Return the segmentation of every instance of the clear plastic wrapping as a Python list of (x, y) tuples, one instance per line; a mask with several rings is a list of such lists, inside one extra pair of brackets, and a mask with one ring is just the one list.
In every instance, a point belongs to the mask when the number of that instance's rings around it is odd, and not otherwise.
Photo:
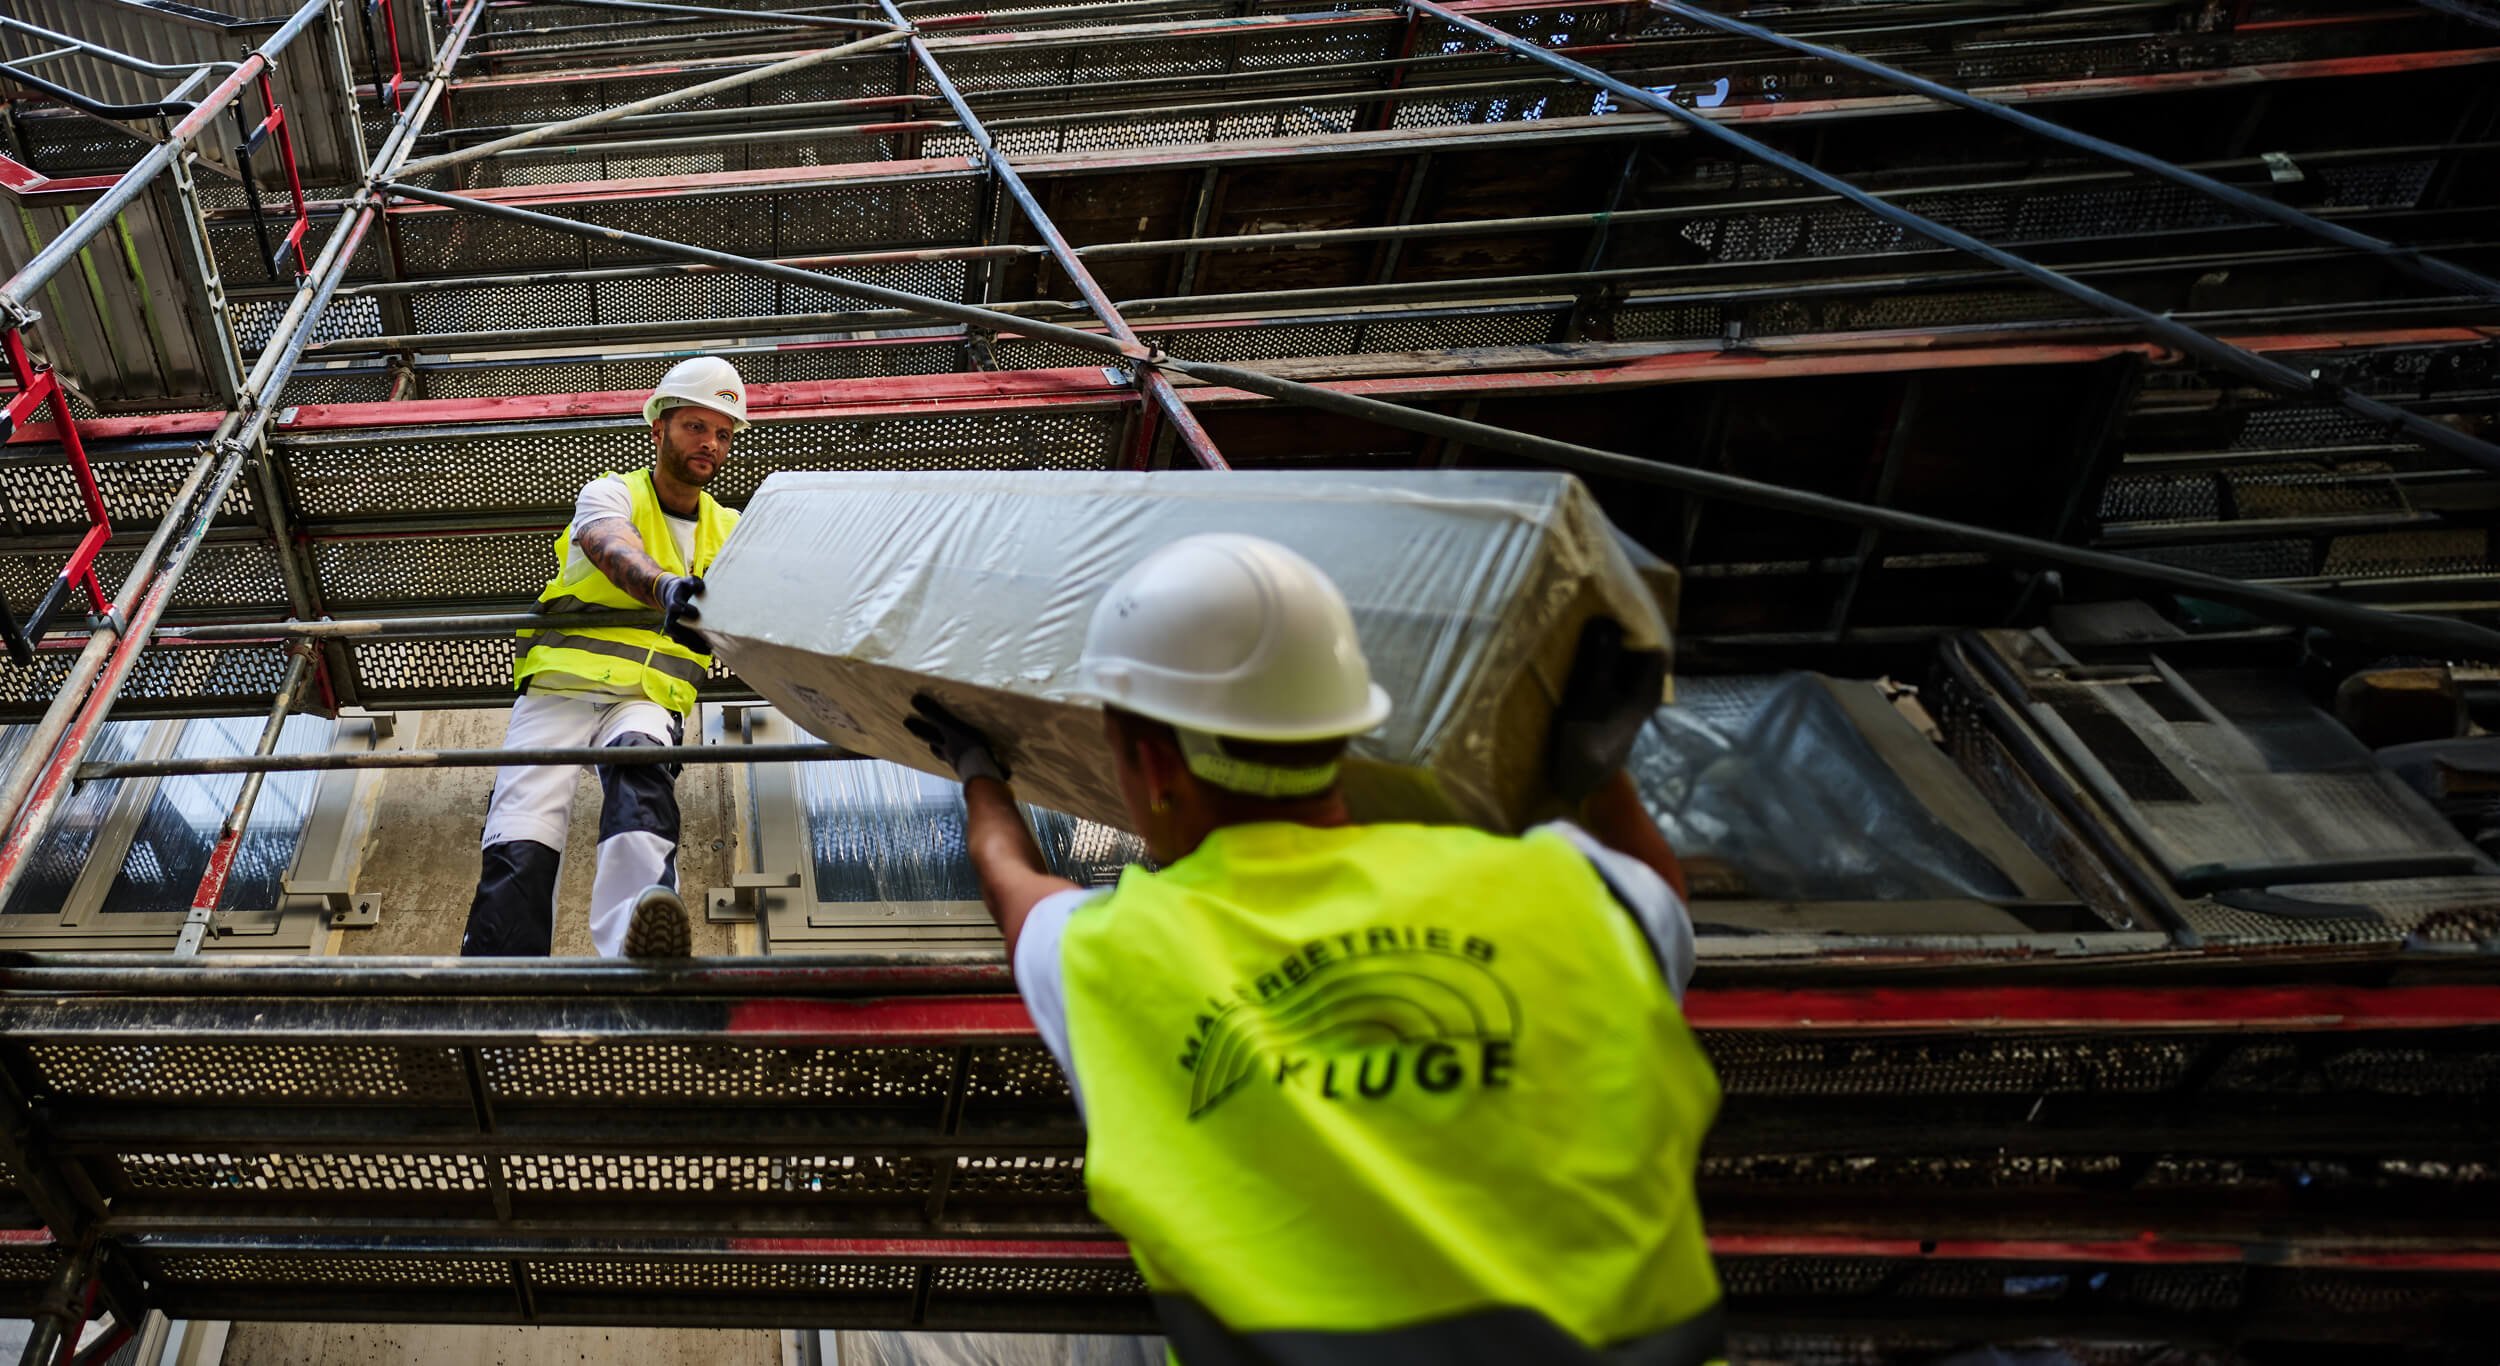
[(839, 1333), (838, 1352), (842, 1366), (1162, 1366), (1166, 1358), (1163, 1338), (1155, 1337), (981, 1333), (849, 1332)]
[(1679, 855), (1723, 859), (1743, 877), (1747, 894), (1763, 899), (1865, 901), (2018, 898), (2022, 893), (1994, 863), (1932, 813), (1865, 741), (1820, 677), (1809, 673), (1770, 676), (1681, 680), (1677, 705), (1660, 708), (1643, 729), (1628, 766), (1643, 799)]
[(1023, 795), (1037, 804), (1107, 824), (1124, 822), (1096, 709), (1075, 696), (1076, 664), (1094, 604), (1111, 581), (1153, 549), (1199, 531), (1238, 531), (1268, 536), (1311, 558), (1347, 593), (1373, 674), (1397, 703), (1385, 727), (1357, 741), (1347, 789), (1363, 818), (1458, 820), (1507, 830), (1543, 816), (1544, 732), (1585, 624), (1595, 616), (1616, 621), (1631, 649), (1665, 651), (1670, 643), (1658, 599), (1581, 483), (1566, 474), (1457, 470), (1453, 472), (1208, 473), (870, 472), (775, 474), (766, 480), (707, 577), (702, 626), (729, 667), (810, 732), (880, 758), (933, 771), (930, 753), (902, 728), (914, 692), (929, 690), (998, 739)]

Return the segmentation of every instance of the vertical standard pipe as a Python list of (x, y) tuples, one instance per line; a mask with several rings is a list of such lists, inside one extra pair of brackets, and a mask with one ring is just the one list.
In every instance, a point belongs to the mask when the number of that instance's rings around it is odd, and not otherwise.
[[(326, 306), (375, 215), (376, 196), (369, 182), (358, 194), (316, 263), (315, 276), (290, 305), (238, 399), (239, 408), (228, 413), (132, 571), (113, 616), (122, 620), (94, 632), (0, 794), (0, 820), (9, 821), (0, 848), (0, 905), (23, 877), (30, 856), (68, 790), (69, 781), (202, 539), (274, 409), (266, 405), (251, 407), (259, 395), (279, 390), (312, 336), (311, 320)], [(419, 100), (400, 113), (373, 164), (384, 169), (406, 155), (485, 9), (486, 0), (472, 0), (455, 25)], [(158, 574), (146, 572), (170, 543), (205, 478), (212, 481), (201, 504)]]
[(2151, 336), (2207, 364), (2282, 393), (2334, 402), (2365, 418), (2399, 431), (2424, 447), (2500, 473), (2500, 447), (2406, 410), (2311, 376), (2116, 297), (2055, 270), (1899, 206), (1723, 123), (1633, 84), (1429, 0), (1401, 0), (1406, 5), (1643, 108), (1663, 114), (1727, 149), (1822, 189), (1883, 221), (2012, 273), (2054, 293), (2136, 326)]
[[(88, 639), (0, 787), (0, 830), (13, 824), (50, 757), (120, 638), (119, 623), (127, 622), (148, 589), (181, 515), (192, 503), (215, 464), (217, 446), (213, 438), (176, 491), (169, 511), (135, 560), (110, 611)], [(220, 430), (239, 424), (240, 415), (230, 414)]]
[(33, 783), (21, 818), (0, 845), (0, 904), (6, 904), (32, 860), (31, 855), (72, 785), (72, 774), (91, 743), (193, 555), (206, 536), (227, 493), (242, 470), (246, 447), (231, 440), (218, 447), (220, 465), (203, 501), (147, 591), (87, 698)]
[[(1026, 183), (996, 146), (989, 133), (923, 40), (915, 34), (910, 40), (912, 51), (985, 159), (994, 180), (1006, 190), (1042, 239), (1049, 253), (1114, 340), (1135, 345), (1139, 339), (1046, 213)], [(1231, 467), (1169, 381), (1148, 362), (1134, 367), (1139, 386), (1202, 467), (1219, 470)], [(889, 19), (901, 28), (908, 25), (893, 0), (877, 0)]]
[[(177, 955), (197, 955), (211, 923), (267, 775), (263, 772), (247, 773), (223, 822), (173, 951)], [(291, 653), (290, 662), (253, 753), (258, 756), (274, 755), (282, 729), (306, 678), (311, 655), (309, 647), (300, 643)]]
[(273, 36), (201, 99), (197, 106), (171, 129), (166, 141), (153, 147), (103, 195), (4, 284), (0, 284), (0, 311), (27, 318), (26, 297), (50, 278), (100, 233), (164, 171), (188, 144), (254, 78), (270, 68), (276, 55), (301, 34), (324, 7), (327, 0), (308, 0)]
[(32, 1322), (30, 1333), (21, 1357), (21, 1366), (54, 1366), (54, 1357), (67, 1345), (74, 1345), (85, 1318), (97, 1264), (97, 1249), (90, 1243), (66, 1250), (63, 1261), (48, 1284)]

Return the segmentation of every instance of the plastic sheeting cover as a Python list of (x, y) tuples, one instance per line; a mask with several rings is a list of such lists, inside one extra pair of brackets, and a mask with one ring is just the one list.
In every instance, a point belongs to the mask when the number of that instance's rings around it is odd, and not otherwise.
[(1541, 817), (1544, 731), (1585, 621), (1602, 613), (1621, 624), (1632, 649), (1667, 649), (1664, 615), (1586, 489), (1570, 475), (1506, 471), (1186, 473), (910, 472), (778, 473), (766, 480), (707, 577), (702, 626), (729, 667), (810, 732), (877, 757), (932, 771), (935, 761), (902, 727), (913, 692), (929, 689), (999, 741), (1023, 797), (1105, 824), (1125, 822), (1095, 707), (1075, 697), (1076, 664), (1094, 604), (1113, 579), (1153, 549), (1193, 533), (1230, 530), (1268, 536), (1311, 558), (1347, 593), (1373, 674), (1397, 702), (1385, 727), (1356, 741), (1347, 794), (1364, 819), (1455, 819), (1507, 830)]
[(1874, 901), (2020, 897), (2020, 891), (1999, 868), (1928, 810), (1862, 737), (1818, 675), (1681, 679), (1678, 704), (1660, 708), (1641, 732), (1628, 766), (1646, 805), (1680, 855), (1723, 859), (1743, 874), (1749, 895), (1764, 899)]
[[(826, 902), (970, 902), (981, 898), (968, 856), (962, 788), (954, 781), (877, 760), (841, 760), (798, 765), (800, 795), (807, 818), (817, 897)], [(1052, 871), (1086, 887), (1115, 883), (1125, 864), (1147, 862), (1142, 842), (1123, 832), (1056, 811), (1031, 808), (1038, 846)]]
[(1145, 1336), (879, 1332), (851, 1331), (837, 1334), (840, 1366), (1162, 1366), (1166, 1359), (1163, 1338)]

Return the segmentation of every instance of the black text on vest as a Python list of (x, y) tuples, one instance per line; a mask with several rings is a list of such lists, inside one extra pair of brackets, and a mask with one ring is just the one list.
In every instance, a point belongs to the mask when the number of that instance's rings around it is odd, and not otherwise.
[(1310, 941), (1269, 970), (1235, 984), (1227, 996), (1211, 998), (1180, 1053), (1181, 1066), (1192, 1074), (1190, 1118), (1199, 1119), (1254, 1082), (1301, 1089), (1323, 1101), (1357, 1104), (1386, 1101), (1400, 1094), (1442, 1095), (1466, 1088), (1497, 1089), (1508, 1086), (1514, 1065), (1513, 1042), (1519, 1023), (1518, 1000), (1496, 971), (1497, 950), (1490, 940), (1429, 926), (1369, 926)]

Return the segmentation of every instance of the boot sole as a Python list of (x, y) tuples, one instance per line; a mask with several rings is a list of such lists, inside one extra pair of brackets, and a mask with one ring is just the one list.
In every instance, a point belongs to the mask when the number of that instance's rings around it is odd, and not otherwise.
[(683, 904), (652, 897), (637, 903), (624, 944), (625, 956), (637, 958), (686, 958), (691, 956), (691, 931)]

